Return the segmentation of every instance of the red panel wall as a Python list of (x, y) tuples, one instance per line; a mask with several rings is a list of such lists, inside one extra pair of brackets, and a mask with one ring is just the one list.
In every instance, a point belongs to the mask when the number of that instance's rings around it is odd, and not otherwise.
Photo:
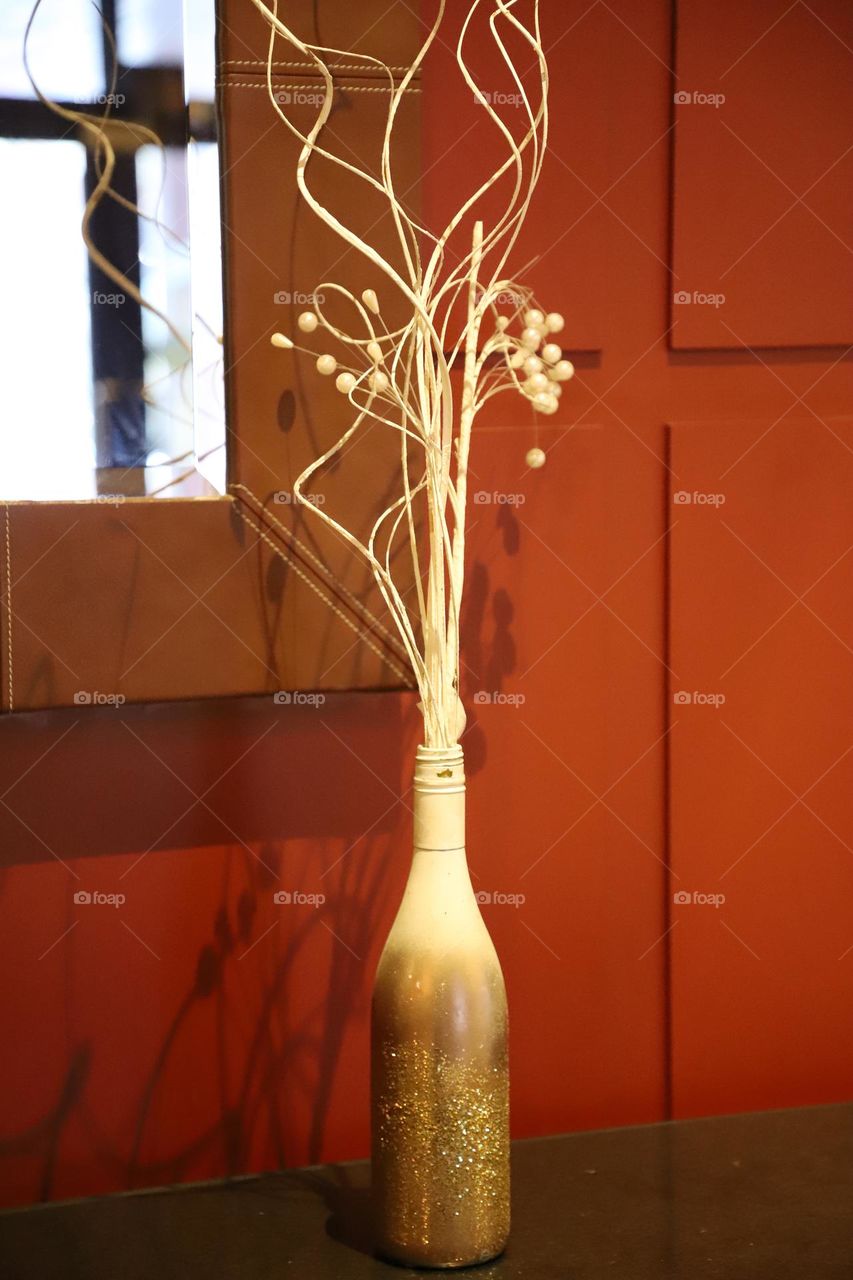
[[(507, 975), (512, 1011), (513, 1131), (520, 1135), (660, 1118), (675, 1104), (678, 1113), (826, 1100), (850, 1093), (850, 1074), (838, 1050), (843, 988), (803, 942), (800, 964), (765, 962), (759, 995), (731, 1018), (717, 990), (712, 1034), (705, 1013), (721, 942), (672, 925), (666, 765), (681, 857), (701, 889), (713, 841), (698, 842), (684, 798), (726, 785), (727, 839), (758, 821), (730, 748), (721, 780), (713, 741), (674, 755), (669, 673), (676, 636), (692, 662), (695, 583), (720, 572), (714, 540), (683, 543), (668, 577), (670, 491), (691, 479), (692, 454), (668, 460), (666, 423), (692, 421), (709, 467), (728, 465), (732, 449), (752, 447), (758, 480), (753, 507), (744, 481), (737, 529), (770, 552), (787, 530), (785, 578), (803, 588), (812, 565), (792, 559), (799, 526), (809, 546), (842, 544), (845, 513), (796, 485), (820, 434), (774, 434), (786, 418), (834, 420), (849, 401), (849, 364), (835, 352), (677, 354), (669, 349), (673, 57), (671, 6), (627, 0), (592, 7), (574, 1), (544, 7), (553, 81), (552, 155), (518, 260), (537, 257), (532, 276), (544, 301), (567, 312), (566, 346), (580, 355), (559, 416), (537, 427), (509, 400), (485, 421), (474, 455), (473, 506), (465, 644), (472, 869), (478, 890), (525, 895), (522, 906), (484, 905)], [(37, 714), (0, 723), (3, 960), (0, 1170), (4, 1200), (29, 1200), (367, 1152), (367, 1018), (371, 973), (405, 876), (409, 835), (405, 793), (417, 722), (411, 699), (367, 694), (332, 698), (320, 709), (247, 702)], [(431, 172), (434, 215), (450, 183), (468, 181), (477, 160), (460, 140), (458, 108), (439, 92), (426, 93), (428, 153), (452, 167)], [(794, 788), (813, 781), (796, 735), (809, 734), (818, 775), (830, 746), (826, 718), (781, 716), (768, 760)], [(817, 698), (827, 642), (817, 623), (787, 649)], [(790, 925), (804, 879), (801, 846), (788, 843), (774, 894)], [(757, 583), (742, 574), (719, 597), (733, 628), (749, 633)], [(747, 941), (766, 924), (770, 901), (754, 886), (728, 921)], [(825, 585), (810, 602), (847, 641), (850, 601)], [(839, 832), (848, 800), (828, 777), (819, 814)], [(764, 695), (744, 680), (741, 728), (765, 723)], [(827, 886), (844, 887), (838, 849), (818, 833)], [(126, 894), (121, 907), (73, 902), (79, 890)], [(326, 896), (323, 905), (274, 903), (274, 893), (291, 890)], [(537, 432), (549, 462), (531, 474), (523, 459)], [(759, 1045), (772, 1074), (749, 1066), (749, 1045)], [(820, 927), (816, 898), (803, 919), (804, 934)], [(585, 188), (595, 193), (593, 210), (578, 221)], [(476, 693), (513, 695), (513, 701), (477, 701)], [(778, 481), (789, 506), (773, 508)], [(832, 946), (844, 922), (832, 914)]]
[(670, 697), (673, 1032), (674, 1103), (677, 1114), (723, 1112), (849, 1097), (853, 1080), (853, 905), (853, 610), (853, 419), (791, 418), (770, 429), (773, 419), (679, 425), (672, 430), (672, 480)]
[(816, 0), (809, 5), (773, 0), (718, 0), (711, 11), (708, 0), (677, 0), (673, 246), (672, 343), (675, 348), (787, 347), (844, 344), (853, 340), (853, 222), (850, 199), (853, 169), (849, 127), (853, 111), (853, 78), (850, 73), (853, 9), (839, 0)]

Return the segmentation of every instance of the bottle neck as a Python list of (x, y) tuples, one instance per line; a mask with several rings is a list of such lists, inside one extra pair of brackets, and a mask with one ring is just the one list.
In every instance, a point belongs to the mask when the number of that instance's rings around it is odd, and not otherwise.
[(465, 848), (465, 783), (463, 749), (457, 745), (451, 748), (438, 748), (418, 747), (413, 785), (414, 851), (459, 851)]

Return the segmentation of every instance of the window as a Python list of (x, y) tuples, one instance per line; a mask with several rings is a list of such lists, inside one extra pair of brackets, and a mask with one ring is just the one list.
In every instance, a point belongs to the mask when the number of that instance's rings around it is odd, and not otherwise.
[[(0, 175), (11, 197), (0, 210), (0, 268), (6, 288), (0, 307), (0, 331), (10, 373), (0, 384), (0, 500), (64, 500), (113, 495), (167, 497), (225, 491), (225, 444), (217, 145), (214, 134), (214, 1), (187, 0), (188, 64), (184, 63), (184, 8), (168, 0), (108, 0), (101, 16), (89, 0), (14, 0), (4, 5), (0, 41)], [(94, 133), (40, 101), (25, 71), (24, 38), (31, 18), (26, 59), (39, 92), (60, 106), (103, 119), (116, 155), (110, 193), (103, 195), (90, 217), (91, 240), (119, 275), (103, 271), (87, 252), (81, 230), (84, 210), (99, 182), (99, 157)]]

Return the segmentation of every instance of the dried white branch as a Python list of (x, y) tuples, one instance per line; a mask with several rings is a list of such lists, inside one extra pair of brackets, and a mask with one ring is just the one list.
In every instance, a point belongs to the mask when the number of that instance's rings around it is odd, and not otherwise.
[[(486, 112), (507, 150), (498, 167), (463, 200), (440, 235), (434, 235), (410, 216), (396, 192), (393, 168), (394, 129), (406, 92), (438, 36), (446, 13), (444, 0), (409, 69), (398, 82), (389, 67), (373, 57), (302, 42), (278, 15), (278, 1), (251, 0), (270, 26), (266, 85), (276, 113), (301, 145), (296, 172), (297, 185), (308, 206), (326, 226), (379, 270), (381, 279), (412, 319), (389, 331), (377, 289), (366, 289), (359, 299), (339, 283), (326, 282), (316, 290), (353, 306), (357, 333), (332, 320), (323, 302), (299, 316), (298, 326), (304, 334), (321, 333), (350, 353), (344, 366), (329, 352), (314, 353), (319, 373), (332, 376), (354, 411), (353, 420), (336, 442), (304, 470), (293, 486), (298, 499), (308, 504), (304, 486), (333, 459), (339, 461), (367, 427), (384, 426), (400, 433), (399, 495), (376, 516), (365, 543), (325, 508), (310, 504), (312, 512), (369, 564), (411, 662), (421, 696), (427, 746), (447, 746), (457, 742), (465, 723), (459, 696), (459, 641), (464, 572), (468, 464), (474, 425), (483, 404), (506, 389), (518, 392), (540, 413), (556, 412), (562, 385), (574, 371), (552, 339), (565, 323), (559, 313), (544, 314), (528, 290), (506, 278), (506, 265), (522, 229), (542, 167), (548, 133), (548, 73), (540, 31), (539, 0), (528, 0), (529, 23), (518, 17), (519, 0), (472, 0), (458, 37), (455, 59), (477, 110)], [(389, 99), (379, 161), (379, 177), (333, 153), (319, 141), (332, 111), (335, 89), (329, 58), (360, 61), (387, 76)], [(382, 195), (392, 216), (401, 262), (396, 266), (324, 204), (312, 189), (311, 172), (317, 160), (341, 167)], [(311, 128), (305, 133), (290, 120), (274, 94), (273, 55), (277, 39), (284, 40), (316, 69), (323, 82), (322, 102)], [(469, 69), (466, 53), (477, 19), (486, 19), (491, 38), (522, 103), (520, 136), (501, 115)], [(414, 619), (395, 576), (397, 539), (405, 533), (417, 607)], [(475, 213), (484, 195), (506, 185), (506, 206), (488, 230)], [(526, 69), (532, 53), (536, 92), (532, 102), (514, 46), (523, 50)], [(456, 405), (450, 368), (463, 359), (461, 400)], [(305, 350), (291, 338), (277, 333), (275, 346)], [(459, 234), (471, 237), (461, 254), (450, 249)]]

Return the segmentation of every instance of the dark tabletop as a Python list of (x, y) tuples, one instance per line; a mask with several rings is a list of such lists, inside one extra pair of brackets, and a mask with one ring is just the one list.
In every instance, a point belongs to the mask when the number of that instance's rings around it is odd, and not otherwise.
[[(508, 1251), (499, 1261), (459, 1273), (483, 1280), (791, 1280), (853, 1280), (853, 1106), (828, 1106), (645, 1126), (517, 1142), (513, 1150), (513, 1230)], [(4, 1280), (358, 1280), (438, 1274), (395, 1267), (375, 1259), (371, 1252), (367, 1164), (353, 1163), (9, 1211), (0, 1215), (0, 1277)]]

